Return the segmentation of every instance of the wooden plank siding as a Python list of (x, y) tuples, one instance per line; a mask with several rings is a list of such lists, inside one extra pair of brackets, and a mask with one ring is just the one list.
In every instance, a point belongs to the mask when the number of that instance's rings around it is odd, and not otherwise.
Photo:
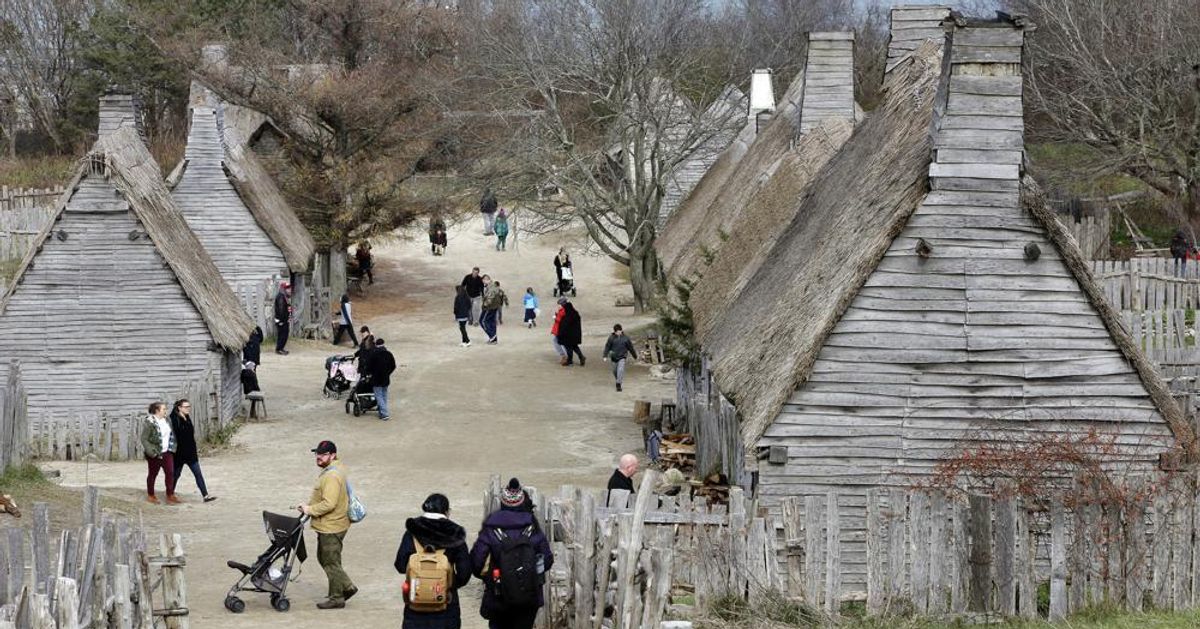
[(946, 33), (943, 23), (950, 15), (950, 7), (938, 6), (902, 6), (892, 8), (890, 14), (890, 34), (886, 70), (889, 71), (919, 45), (928, 39), (945, 40)]
[(102, 175), (92, 174), (84, 177), (32, 264), (14, 290), (7, 307), (0, 317), (0, 356), (21, 361), (22, 381), (28, 395), (30, 420), (66, 420), (81, 412), (105, 412), (124, 415), (145, 411), (146, 405), (164, 392), (179, 391), (190, 382), (202, 379), (208, 373), (212, 359), (220, 360), (221, 353), (208, 350), (213, 340), (205, 323), (127, 203)]
[(258, 284), (273, 277), (289, 277), (288, 268), (283, 254), (257, 222), (232, 185), (223, 166), (225, 149), (220, 137), (218, 111), (207, 107), (195, 107), (192, 112), (192, 123), (185, 152), (186, 166), (178, 183), (172, 192), (173, 198), (228, 284), (236, 291), (242, 284)]
[[(787, 447), (786, 464), (759, 464), (760, 503), (779, 517), (784, 498), (824, 494), (835, 486), (840, 494), (843, 593), (866, 588), (866, 493), (869, 488), (905, 486), (934, 473), (938, 462), (958, 453), (966, 441), (1018, 442), (1059, 435), (1082, 436), (1092, 430), (1115, 436), (1114, 468), (1151, 468), (1174, 441), (1172, 433), (1133, 367), (1128, 363), (1039, 223), (1020, 206), (1021, 98), (1007, 95), (1019, 85), (1008, 66), (995, 73), (988, 65), (1005, 65), (1021, 55), (1020, 29), (989, 27), (985, 38), (968, 26), (955, 29), (951, 61), (964, 49), (971, 63), (954, 64), (939, 139), (951, 121), (953, 143), (939, 142), (929, 174), (933, 191), (925, 198), (827, 338), (808, 379), (802, 383), (756, 445)], [(998, 63), (978, 63), (978, 41), (1018, 43), (989, 47)], [(1032, 244), (1041, 251), (1037, 260), (1026, 260), (1026, 248)], [(995, 118), (1017, 121), (1011, 125), (990, 122)]]
[[(745, 110), (747, 98), (740, 90), (731, 86), (702, 114), (701, 119), (705, 125), (722, 126), (697, 145), (689, 156), (675, 167), (667, 179), (663, 198), (660, 204), (658, 228), (663, 229), (667, 219), (692, 191), (742, 129), (737, 125), (746, 119), (736, 114)], [(743, 124), (756, 124), (752, 121)]]
[(815, 32), (809, 34), (808, 56), (806, 63), (804, 91), (800, 115), (800, 133), (807, 133), (827, 119), (834, 118), (854, 119), (855, 112), (853, 68), (854, 46), (854, 33), (830, 32), (825, 33)]

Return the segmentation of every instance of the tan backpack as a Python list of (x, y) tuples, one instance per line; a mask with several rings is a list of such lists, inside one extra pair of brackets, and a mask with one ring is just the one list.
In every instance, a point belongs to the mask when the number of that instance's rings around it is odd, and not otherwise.
[(414, 537), (415, 553), (410, 557), (406, 570), (406, 603), (415, 612), (438, 612), (446, 610), (452, 597), (451, 587), (454, 576), (454, 569), (444, 550), (426, 546)]

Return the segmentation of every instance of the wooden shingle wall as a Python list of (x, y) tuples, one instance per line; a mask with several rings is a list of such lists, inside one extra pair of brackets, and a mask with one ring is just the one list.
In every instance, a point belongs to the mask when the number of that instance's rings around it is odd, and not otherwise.
[(935, 157), (929, 168), (931, 190), (827, 338), (808, 379), (798, 389), (758, 445), (786, 447), (786, 464), (760, 464), (759, 493), (764, 505), (776, 510), (785, 496), (820, 495), (831, 486), (839, 486), (842, 529), (852, 540), (841, 548), (846, 590), (861, 589), (865, 566), (865, 492), (869, 487), (906, 485), (932, 474), (939, 461), (960, 453), (965, 443), (983, 441), (1010, 443), (1098, 431), (1115, 439), (1114, 451), (1105, 455), (1114, 467), (1148, 470), (1174, 442), (1170, 428), (1038, 221), (1020, 206), (1020, 168), (1023, 146), (1020, 64), (1024, 31), (1005, 22), (954, 29), (947, 102), (935, 140)]
[(134, 96), (127, 94), (106, 94), (100, 98), (98, 118), (98, 136), (104, 136), (122, 127), (128, 126), (136, 128), (144, 139), (144, 132), (138, 111), (138, 103)]
[(807, 133), (826, 119), (835, 118), (853, 119), (855, 114), (854, 89), (854, 34), (850, 32), (815, 32), (809, 34), (808, 58), (806, 64), (804, 91), (800, 115), (800, 133)]
[[(691, 192), (737, 135), (740, 129), (732, 125), (727, 128), (717, 130), (698, 146), (691, 155), (673, 170), (666, 182), (663, 200), (661, 200), (658, 225), (660, 229), (664, 226), (667, 219)], [(735, 111), (744, 111), (746, 106), (746, 97), (739, 89), (730, 86), (704, 113), (702, 119), (707, 125), (715, 125), (727, 123), (732, 119), (739, 122), (745, 119), (736, 115)]]
[(105, 412), (126, 415), (145, 411), (146, 405), (163, 392), (177, 391), (206, 375), (214, 352), (207, 351), (212, 339), (204, 322), (126, 202), (103, 176), (94, 174), (84, 177), (72, 198), (0, 316), (0, 356), (21, 361), (22, 382), (28, 396), (30, 420), (67, 420), (81, 413)]
[(234, 188), (223, 167), (225, 152), (219, 131), (218, 111), (207, 107), (195, 107), (192, 112), (192, 124), (185, 153), (187, 163), (178, 184), (172, 192), (173, 198), (226, 281), (236, 291), (242, 283), (259, 283), (274, 276), (287, 276), (287, 266), (282, 253), (259, 225)]
[(944, 6), (922, 5), (895, 6), (890, 13), (890, 37), (886, 70), (890, 71), (898, 61), (914, 50), (927, 39), (943, 40), (946, 35), (942, 21), (950, 16), (950, 9)]

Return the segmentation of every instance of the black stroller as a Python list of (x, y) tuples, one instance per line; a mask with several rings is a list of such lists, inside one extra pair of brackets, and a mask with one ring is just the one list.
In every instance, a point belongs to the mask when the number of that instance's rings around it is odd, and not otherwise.
[(286, 596), (286, 586), (295, 579), (290, 577), (295, 560), (303, 563), (307, 557), (303, 531), (307, 516), (293, 517), (263, 511), (263, 521), (271, 546), (255, 560), (252, 566), (230, 560), (226, 562), (229, 567), (240, 571), (242, 575), (229, 591), (224, 601), (225, 608), (234, 613), (242, 613), (246, 603), (236, 595), (244, 591), (269, 593), (272, 607), (281, 613), (290, 610), (290, 603)]
[(350, 389), (358, 379), (358, 373), (354, 355), (335, 355), (327, 358), (325, 362), (326, 378), (322, 392), (324, 397), (338, 399), (342, 393)]
[(369, 375), (362, 375), (353, 386), (349, 395), (345, 403), (345, 410), (347, 414), (352, 414), (357, 417), (368, 411), (375, 409), (377, 405), (373, 387), (371, 383), (371, 379)]

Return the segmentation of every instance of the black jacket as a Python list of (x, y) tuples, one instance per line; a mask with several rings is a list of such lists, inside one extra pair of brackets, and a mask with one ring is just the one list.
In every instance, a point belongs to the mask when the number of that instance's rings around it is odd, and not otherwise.
[(579, 346), (582, 342), (582, 332), (581, 315), (569, 302), (564, 304), (565, 312), (559, 325), (557, 339), (559, 343), (565, 346)]
[(257, 377), (256, 372), (248, 368), (244, 368), (241, 373), (240, 377), (244, 396), (252, 392), (261, 390)]
[(274, 307), (274, 318), (280, 322), (285, 323), (289, 321), (290, 314), (289, 309), (289, 302), (287, 296), (281, 291), (275, 296)]
[(603, 355), (609, 358), (615, 362), (626, 359), (629, 354), (633, 354), (636, 358), (636, 350), (631, 339), (626, 334), (618, 335), (614, 333), (609, 336), (604, 347)]
[(482, 296), (484, 285), (482, 276), (475, 276), (472, 274), (468, 274), (463, 280), (461, 285), (465, 287), (467, 294), (470, 298), (476, 298)]
[(398, 573), (405, 576), (409, 560), (416, 551), (414, 536), (424, 545), (446, 550), (446, 555), (453, 566), (455, 573), (452, 588), (452, 597), (446, 610), (439, 612), (412, 612), (405, 605), (403, 629), (458, 629), (461, 625), (461, 612), (457, 590), (469, 582), (472, 572), (471, 557), (467, 546), (465, 530), (450, 519), (409, 518), (405, 525), (406, 531), (403, 536), (393, 564)]
[(471, 299), (465, 294), (460, 295), (456, 295), (453, 308), (454, 315), (456, 319), (469, 319), (471, 310)]
[(631, 478), (627, 477), (618, 469), (613, 471), (613, 473), (608, 482), (607, 489), (609, 491), (616, 489), (621, 489), (628, 490), (631, 494), (635, 492), (633, 482)]
[(377, 346), (372, 350), (366, 353), (360, 361), (360, 370), (371, 377), (371, 386), (384, 387), (390, 386), (390, 375), (395, 371), (396, 365), (394, 357), (386, 347)]
[(248, 361), (254, 362), (256, 365), (261, 364), (260, 346), (264, 339), (264, 335), (262, 329), (256, 326), (249, 339), (245, 345), (243, 351), (243, 362)]
[(174, 455), (175, 463), (184, 464), (196, 462), (198, 458), (197, 444), (195, 437), (195, 427), (192, 421), (183, 419), (176, 410), (171, 412), (170, 419), (171, 426), (176, 442), (177, 448)]

